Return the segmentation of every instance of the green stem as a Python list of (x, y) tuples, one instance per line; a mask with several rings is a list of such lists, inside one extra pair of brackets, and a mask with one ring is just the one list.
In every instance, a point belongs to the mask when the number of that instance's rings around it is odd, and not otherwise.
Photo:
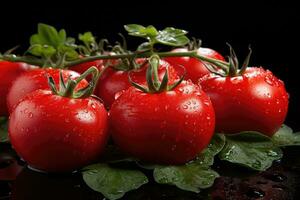
[[(67, 68), (83, 63), (97, 60), (112, 59), (133, 58), (147, 58), (152, 56), (154, 54), (151, 52), (146, 52), (138, 53), (140, 52), (137, 52), (133, 53), (120, 54), (112, 55), (98, 55), (86, 57), (72, 61), (66, 61), (64, 67)], [(221, 61), (216, 59), (210, 58), (200, 55), (198, 55), (196, 51), (188, 51), (186, 52), (159, 52), (155, 53), (161, 58), (166, 57), (193, 57), (198, 59), (202, 61), (208, 62), (215, 65), (220, 68), (226, 71), (228, 71), (229, 63), (224, 61)], [(6, 56), (0, 56), (0, 59), (16, 62), (24, 62), (30, 64), (39, 66), (43, 66), (44, 63), (43, 60), (29, 57), (28, 58), (24, 57)]]
[(0, 55), (0, 60), (4, 60), (14, 62), (22, 62), (32, 65), (38, 66), (42, 66), (44, 65), (44, 61), (45, 60), (36, 58), (30, 57), (18, 57), (14, 55), (6, 56), (8, 55)]

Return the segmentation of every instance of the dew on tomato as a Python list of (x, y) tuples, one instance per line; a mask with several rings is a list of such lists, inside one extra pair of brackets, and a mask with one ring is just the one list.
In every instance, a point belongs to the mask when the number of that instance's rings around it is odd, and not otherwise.
[(158, 163), (167, 164), (182, 164), (194, 158), (202, 150), (207, 146), (213, 134), (215, 123), (215, 118), (213, 109), (209, 99), (204, 92), (200, 90), (197, 86), (190, 82), (185, 81), (171, 92), (165, 92), (150, 94), (142, 92), (137, 89), (132, 87), (125, 91), (112, 105), (109, 116), (112, 136), (116, 144), (125, 152), (142, 160)]
[(278, 130), (284, 121), (288, 110), (288, 94), (285, 89), (283, 82), (274, 76), (270, 71), (255, 67), (246, 68), (245, 74), (234, 77), (221, 77), (217, 75), (208, 75), (200, 79), (199, 83), (205, 92), (209, 95), (215, 109), (216, 115), (216, 132), (235, 133), (243, 131), (257, 131), (265, 134), (271, 136)]

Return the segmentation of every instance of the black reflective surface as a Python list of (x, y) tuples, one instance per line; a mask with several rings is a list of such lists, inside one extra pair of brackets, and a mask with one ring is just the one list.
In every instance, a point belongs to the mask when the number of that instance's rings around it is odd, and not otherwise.
[[(276, 162), (270, 169), (265, 172), (258, 173), (220, 161), (217, 161), (214, 167), (222, 176), (215, 181), (214, 186), (208, 190), (204, 190), (198, 194), (190, 192), (183, 191), (172, 186), (155, 184), (151, 177), (151, 173), (148, 174), (150, 182), (137, 190), (127, 193), (123, 199), (137, 200), (183, 200), (210, 199), (217, 200), (230, 199), (239, 200), (254, 199), (264, 200), (274, 199), (287, 200), (298, 199), (300, 188), (300, 148), (292, 147), (284, 150), (285, 155), (281, 162)], [(79, 173), (67, 174), (49, 174), (41, 173), (28, 169), (25, 164), (19, 159), (11, 148), (9, 144), (0, 144), (0, 200), (6, 200), (10, 199), (15, 200), (63, 200), (67, 199), (78, 200), (99, 200), (105, 197), (87, 187), (83, 181)]]

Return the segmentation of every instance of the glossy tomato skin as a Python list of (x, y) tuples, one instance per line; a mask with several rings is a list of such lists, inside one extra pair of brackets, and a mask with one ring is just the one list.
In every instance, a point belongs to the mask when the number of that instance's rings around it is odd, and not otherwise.
[(0, 109), (0, 116), (7, 116), (9, 115), (7, 107), (6, 97), (12, 84), (15, 79), (23, 73), (34, 67), (32, 66), (24, 63), (16, 62), (0, 61)]
[(214, 75), (208, 75), (202, 78), (199, 83), (203, 89), (210, 97), (214, 107), (216, 115), (216, 132), (235, 133), (243, 131), (257, 131), (265, 134), (271, 136), (277, 131), (284, 122), (288, 109), (288, 98), (289, 96), (285, 89), (284, 83), (273, 75), (269, 70), (265, 70), (261, 68), (252, 67), (247, 69), (244, 75), (235, 77), (222, 77)]
[(142, 160), (160, 164), (183, 164), (192, 159), (208, 145), (213, 134), (215, 123), (215, 117), (213, 108), (208, 96), (195, 85), (190, 82), (183, 82), (172, 91), (153, 94), (144, 93), (133, 87), (131, 87), (120, 95), (113, 104), (111, 108), (109, 118), (111, 131), (114, 142), (125, 152)]
[[(193, 83), (197, 84), (199, 79), (205, 75), (210, 73), (210, 72), (201, 61), (195, 58), (189, 57), (166, 57), (165, 60), (174, 66), (178, 66), (180, 65), (186, 68), (186, 75), (185, 80), (191, 79)], [(199, 55), (202, 55), (207, 57), (216, 59), (224, 61), (225, 60), (223, 56), (214, 50), (208, 48), (204, 48), (200, 47), (197, 51)], [(173, 50), (173, 52), (186, 52), (189, 50), (185, 48), (178, 48)]]
[[(63, 70), (47, 68), (48, 69), (37, 69), (29, 71), (25, 73), (24, 73), (16, 79), (13, 83), (7, 96), (7, 105), (9, 112), (13, 112), (12, 111), (16, 105), (23, 97), (32, 92), (39, 89), (50, 89), (49, 87), (48, 80), (47, 76), (52, 76), (58, 87), (59, 83), (59, 72), (62, 71), (65, 82), (70, 75), (72, 80), (80, 76), (78, 73), (70, 70)], [(85, 79), (78, 84), (77, 88), (81, 88), (85, 87), (88, 84)]]
[[(103, 60), (94, 60), (96, 61), (87, 62), (76, 65), (69, 68), (71, 70), (79, 73), (80, 74), (84, 73), (87, 70), (91, 67), (93, 66), (100, 70), (104, 69), (103, 68)], [(85, 79), (90, 80), (91, 80), (91, 77), (88, 77)]]
[(48, 172), (61, 172), (72, 171), (84, 166), (97, 159), (103, 150), (108, 139), (107, 128), (107, 112), (102, 103), (93, 98), (75, 99), (53, 95), (51, 91), (47, 90), (38, 90), (26, 96), (26, 97), (22, 100), (11, 114), (9, 124), (9, 136), (11, 143), (18, 154), (32, 167), (36, 169)]
[[(133, 81), (134, 81), (140, 84), (144, 84), (146, 81), (146, 70), (148, 66), (148, 64), (147, 64), (140, 69), (136, 71), (127, 71), (116, 70), (111, 67), (106, 69), (100, 78), (98, 82), (98, 86), (96, 89), (96, 95), (100, 97), (104, 102), (106, 107), (109, 108), (115, 100), (115, 97), (117, 93), (127, 89), (132, 86), (128, 79), (129, 72), (130, 72)], [(165, 72), (166, 68), (168, 68), (169, 77), (170, 81), (174, 81), (177, 77), (177, 73), (175, 69), (170, 64), (166, 62), (161, 60), (160, 65), (158, 71), (160, 80), (162, 79)], [(143, 60), (139, 60), (140, 63)]]

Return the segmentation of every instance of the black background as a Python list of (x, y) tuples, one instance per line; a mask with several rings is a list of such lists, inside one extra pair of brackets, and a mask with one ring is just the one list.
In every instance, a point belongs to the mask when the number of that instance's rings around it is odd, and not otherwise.
[(34, 33), (38, 22), (48, 23), (58, 28), (65, 28), (70, 36), (76, 37), (77, 33), (90, 30), (100, 37), (106, 37), (113, 40), (118, 38), (117, 33), (124, 32), (123, 25), (129, 23), (136, 23), (146, 25), (151, 24), (160, 28), (167, 26), (172, 26), (188, 30), (190, 35), (202, 39), (204, 46), (215, 49), (224, 55), (228, 54), (226, 42), (231, 43), (241, 60), (246, 56), (248, 44), (251, 44), (253, 51), (252, 59), (250, 64), (254, 66), (263, 66), (271, 70), (286, 83), (287, 90), (290, 94), (290, 107), (286, 123), (299, 131), (300, 127), (297, 116), (300, 110), (299, 104), (300, 100), (300, 78), (298, 74), (299, 62), (299, 54), (300, 34), (299, 30), (300, 20), (299, 7), (291, 4), (273, 3), (269, 4), (265, 2), (257, 3), (244, 2), (240, 5), (236, 4), (220, 4), (215, 1), (211, 3), (200, 1), (164, 1), (141, 1), (134, 3), (128, 1), (116, 2), (98, 1), (97, 3), (86, 1), (78, 1), (65, 5), (52, 1), (41, 1), (30, 5), (26, 2), (22, 3), (14, 2), (2, 6), (0, 13), (1, 24), (0, 33), (0, 51), (2, 52), (18, 44), (27, 47), (29, 36)]

